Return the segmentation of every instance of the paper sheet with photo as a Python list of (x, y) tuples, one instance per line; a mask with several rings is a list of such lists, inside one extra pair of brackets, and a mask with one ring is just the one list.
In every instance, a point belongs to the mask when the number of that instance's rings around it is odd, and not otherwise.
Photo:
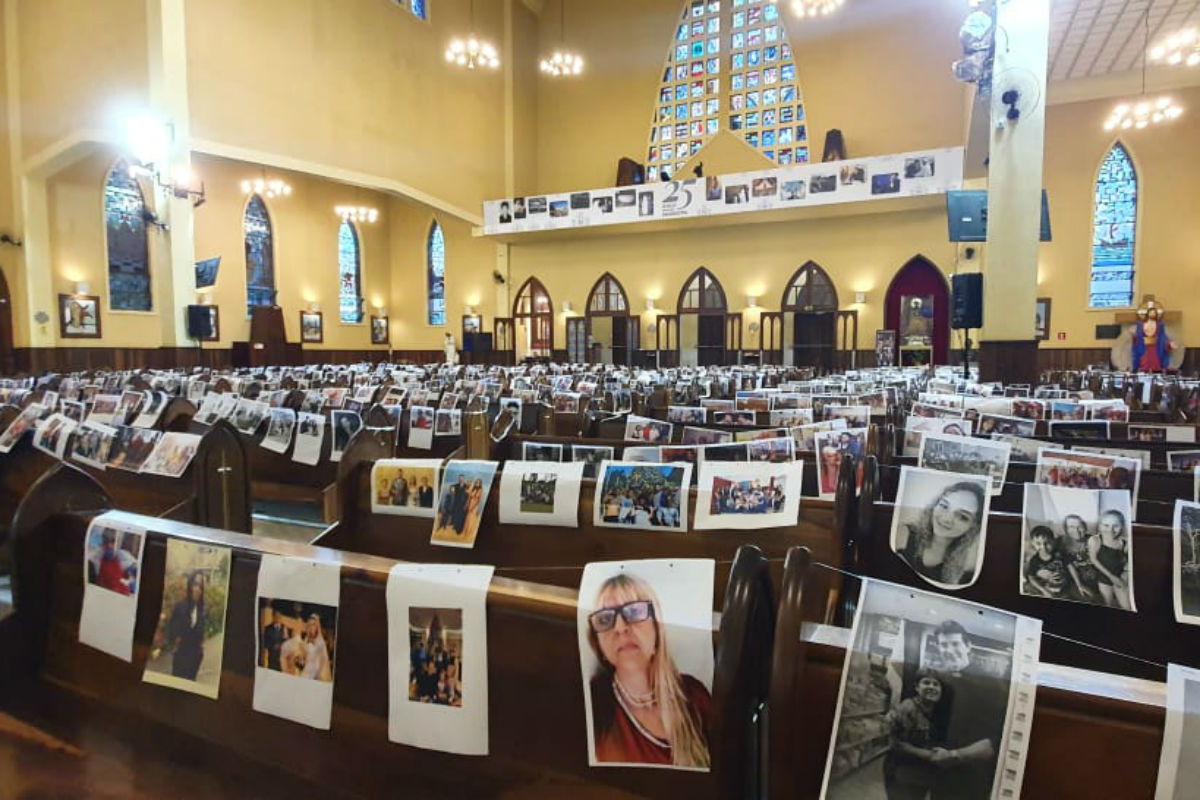
[(414, 449), (432, 450), (434, 419), (434, 411), (433, 407), (416, 405), (409, 408), (409, 429), (407, 441), (407, 446)]
[[(323, 632), (329, 628), (328, 618), (321, 618), (316, 637), (307, 640), (309, 615), (320, 609), (328, 614), (331, 609), (335, 626), (340, 602), (340, 568), (339, 564), (263, 554), (259, 570), (255, 605), (252, 611), (256, 633), (255, 672), (252, 707), (256, 711), (277, 716), (318, 729), (329, 730), (331, 723), (334, 679), (336, 675), (336, 653), (329, 653), (330, 644), (325, 641)], [(284, 640), (277, 649), (273, 646), (277, 638), (271, 611), (280, 607), (300, 609), (294, 625), (283, 625), (288, 632), (279, 636)]]
[(178, 432), (166, 432), (159, 438), (149, 456), (140, 469), (142, 473), (155, 474), (175, 478), (182, 476), (196, 455), (202, 439), (201, 435)]
[(62, 458), (70, 436), (76, 427), (76, 422), (61, 413), (53, 413), (46, 419), (39, 422), (34, 434), (33, 443), (35, 448), (57, 459)]
[(155, 425), (170, 400), (165, 393), (160, 391), (145, 392), (145, 399), (136, 418), (130, 424), (136, 427), (150, 428)]
[(1173, 522), (1173, 602), (1176, 621), (1183, 624), (1200, 625), (1200, 502), (1176, 499)]
[(991, 482), (991, 495), (996, 496), (1003, 492), (1011, 449), (1007, 443), (965, 436), (928, 432), (922, 434), (918, 460), (919, 467), (946, 471), (989, 476)]
[(371, 513), (418, 517), (431, 519), (434, 515), (434, 506), (438, 493), (438, 477), (441, 465), (441, 459), (379, 459), (372, 464), (370, 482), (371, 488)]
[(25, 433), (35, 428), (38, 420), (44, 410), (42, 406), (34, 403), (22, 409), (0, 436), (0, 453), (8, 453)]
[(386, 592), (387, 605), (389, 702), (388, 740), (411, 746), (466, 755), (487, 755), (489, 750), (488, 729), (487, 594), (494, 570), (492, 566), (395, 564), (389, 573)]
[(282, 454), (290, 447), (297, 421), (297, 416), (295, 410), (288, 408), (273, 408), (269, 411), (267, 432), (259, 444), (265, 449)]
[(472, 549), (482, 528), (482, 522), (499, 462), (476, 460), (452, 460), (447, 463), (441, 473), (435, 511), (431, 544)]
[(972, 432), (972, 421), (955, 417), (946, 418), (941, 417), (909, 416), (906, 421), (904, 435), (902, 454), (908, 457), (918, 457), (921, 439), (924, 433), (933, 432), (954, 435), (970, 436)]
[(76, 434), (71, 446), (71, 459), (100, 470), (106, 469), (109, 450), (117, 432), (115, 428), (99, 423), (86, 421), (77, 427)]
[[(1033, 719), (1042, 621), (953, 597), (864, 578), (843, 669), (821, 794), (827, 800), (857, 800), (890, 797), (885, 777), (903, 773), (913, 796), (986, 797), (996, 800), (1019, 798)], [(932, 768), (940, 750), (958, 754), (949, 764)], [(912, 749), (906, 753), (892, 746), (893, 741), (903, 741)], [(920, 721), (932, 718), (943, 723), (932, 727)]]
[(161, 610), (143, 674), (143, 681), (197, 694), (213, 699), (218, 697), (222, 668), (229, 581), (232, 561), (232, 549), (174, 538), (168, 538), (167, 543)]
[[(629, 766), (707, 771), (712, 763), (707, 735), (714, 667), (713, 644), (713, 598), (715, 562), (706, 558), (587, 563), (580, 583), (577, 623), (587, 728), (588, 757), (590, 766)], [(666, 658), (674, 668), (665, 671), (674, 677), (670, 693), (679, 709), (674, 726), (662, 721), (668, 737), (664, 740), (648, 732), (638, 719), (650, 693), (658, 697), (664, 692), (651, 671)], [(655, 707), (662, 714), (662, 702)]]
[(699, 480), (693, 526), (698, 530), (713, 529), (745, 530), (796, 526), (798, 519), (804, 461), (781, 463), (752, 462), (748, 463), (705, 461), (699, 467)]
[(141, 566), (147, 532), (144, 528), (116, 520), (112, 514), (103, 514), (91, 520), (85, 538), (83, 565), (84, 592), (79, 627), (79, 642), (128, 662), (132, 660), (133, 635), (142, 576)]
[(1131, 503), (1136, 517), (1137, 504), (1140, 486), (1142, 460), (1117, 456), (1093, 454), (1059, 449), (1052, 446), (1039, 449), (1034, 481), (1051, 485), (1096, 489), (1122, 489), (1131, 492)]
[(300, 411), (297, 416), (297, 423), (292, 458), (294, 462), (310, 465), (315, 465), (319, 462), (323, 447), (326, 420), (323, 414)]
[(596, 482), (593, 503), (593, 524), (598, 527), (615, 527), (663, 532), (686, 533), (688, 522), (688, 497), (694, 465), (685, 463), (670, 464), (623, 461), (606, 461), (601, 464)]
[(505, 463), (501, 476), (499, 500), (499, 523), (504, 524), (522, 524), (578, 527), (580, 490), (585, 464), (581, 462), (527, 462), (510, 460)]
[(1200, 782), (1200, 669), (1174, 664), (1167, 664), (1166, 717), (1154, 800), (1193, 800)]
[(1134, 589), (1134, 552), (1129, 492), (1122, 490), (1097, 490), (1028, 483), (1024, 487), (1021, 559), (1018, 582), (1021, 595), (1054, 600), (1065, 600), (1136, 612)]
[(890, 533), (890, 549), (927, 582), (942, 589), (954, 591), (972, 585), (978, 578), (986, 549), (988, 514), (990, 506), (990, 479), (985, 476), (939, 471), (904, 465), (901, 469)]

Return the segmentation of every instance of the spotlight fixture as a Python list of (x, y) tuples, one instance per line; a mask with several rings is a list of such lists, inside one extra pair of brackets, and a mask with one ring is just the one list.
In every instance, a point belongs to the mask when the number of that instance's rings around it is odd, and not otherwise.
[(1149, 50), (1149, 60), (1163, 63), (1169, 66), (1180, 66), (1193, 67), (1200, 66), (1200, 31), (1196, 28), (1186, 28), (1168, 36), (1161, 42)]
[(281, 196), (290, 196), (292, 192), (292, 187), (281, 179), (267, 179), (264, 177), (251, 180), (242, 180), (241, 185), (242, 194), (258, 194), (270, 199)]
[(845, 0), (792, 0), (792, 10), (798, 16), (804, 18), (812, 18), (820, 16), (826, 16), (840, 9)]
[(564, 0), (560, 0), (560, 19), (559, 46), (550, 57), (541, 59), (540, 64), (541, 71), (551, 77), (560, 77), (578, 75), (583, 72), (584, 62), (581, 56), (568, 50), (564, 47), (565, 39), (565, 7)]
[(377, 221), (378, 217), (378, 210), (374, 208), (363, 206), (337, 206), (334, 211), (341, 217), (343, 221), (361, 223), (373, 223)]
[(1144, 129), (1152, 125), (1174, 120), (1182, 114), (1182, 108), (1174, 103), (1173, 99), (1167, 96), (1162, 96), (1153, 101), (1143, 100), (1133, 103), (1120, 103), (1113, 109), (1103, 126), (1106, 131)]
[(453, 38), (446, 49), (445, 56), (447, 62), (473, 70), (479, 67), (485, 67), (496, 70), (500, 64), (496, 48), (488, 42), (478, 38), (474, 32), (475, 26), (474, 0), (472, 0), (470, 7), (471, 34), (464, 40), (460, 38)]

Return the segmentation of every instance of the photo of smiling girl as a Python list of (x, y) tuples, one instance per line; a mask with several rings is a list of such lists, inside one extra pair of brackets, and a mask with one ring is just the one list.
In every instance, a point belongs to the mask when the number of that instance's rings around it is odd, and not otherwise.
[(901, 473), (891, 531), (891, 549), (919, 575), (933, 585), (950, 590), (963, 588), (974, 583), (981, 567), (985, 546), (987, 517), (990, 501), (990, 479), (984, 476), (939, 471), (905, 466)]

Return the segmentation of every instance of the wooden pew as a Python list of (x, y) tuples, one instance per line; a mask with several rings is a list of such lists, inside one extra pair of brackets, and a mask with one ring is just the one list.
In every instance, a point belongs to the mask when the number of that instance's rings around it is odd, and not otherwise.
[[(222, 752), (280, 766), (311, 784), (309, 797), (329, 795), (499, 798), (559, 799), (565, 796), (631, 798), (746, 798), (759, 777), (762, 707), (765, 702), (775, 606), (762, 553), (749, 546), (738, 550), (720, 608), (710, 732), (712, 773), (588, 767), (574, 591), (511, 579), (499, 571), (488, 594), (490, 756), (479, 759), (394, 745), (387, 741), (388, 703), (384, 588), (392, 561), (127, 514), (121, 518), (151, 530), (146, 543), (132, 665), (79, 645), (77, 630), (82, 594), (81, 562), (86, 525), (107, 501), (97, 485), (78, 469), (51, 475), (21, 506), (14, 532), (19, 552), (16, 613), (0, 625), (0, 673), (6, 673), (6, 685), (20, 688), (21, 703), (0, 695), (0, 708), (27, 707), (34, 697), (63, 709), (80, 704), (74, 731), (99, 723), (86, 712), (94, 700), (104, 721), (121, 725), (127, 734), (150, 723), (181, 731), (210, 753)], [(256, 637), (253, 609), (259, 559), (266, 554), (304, 557), (340, 565), (342, 576), (332, 730), (315, 730), (251, 710)], [(141, 673), (159, 613), (166, 540), (173, 537), (232, 548), (233, 555), (220, 699), (213, 701), (141, 682)], [(53, 499), (66, 489), (74, 499), (65, 505)]]
[[(1175, 623), (1172, 593), (1173, 542), (1171, 528), (1136, 523), (1133, 527), (1133, 579), (1136, 613), (1071, 602), (1019, 595), (1023, 559), (1020, 514), (993, 511), (989, 515), (984, 562), (975, 584), (952, 594), (980, 603), (1043, 619), (1046, 631), (1121, 653), (1131, 653), (1153, 662), (1200, 666), (1200, 627)], [(853, 539), (859, 551), (859, 574), (938, 592), (890, 550), (890, 529), (895, 506), (879, 498), (878, 470), (871, 467), (869, 457)], [(1143, 678), (1157, 676), (1159, 667), (1051, 638), (1044, 640), (1042, 659), (1076, 667)]]
[[(1022, 792), (1023, 798), (1092, 799), (1151, 800), (1154, 795), (1165, 714), (1161, 684), (1061, 668), (1042, 663)], [(814, 565), (810, 555), (799, 548), (788, 553), (781, 589), (770, 686), (768, 797), (818, 798), (833, 726), (845, 653), (843, 647), (811, 640), (801, 634), (809, 626), (831, 624), (826, 596), (842, 576)], [(1164, 669), (1154, 679), (1165, 679)]]

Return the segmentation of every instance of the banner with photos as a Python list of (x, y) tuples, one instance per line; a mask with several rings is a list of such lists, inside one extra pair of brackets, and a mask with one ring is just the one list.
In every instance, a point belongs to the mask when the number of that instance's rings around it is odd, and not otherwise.
[(961, 188), (963, 153), (962, 147), (909, 152), (834, 162), (814, 163), (740, 173), (546, 195), (507, 198), (483, 203), (484, 235), (657, 221), (675, 219), (940, 194)]

